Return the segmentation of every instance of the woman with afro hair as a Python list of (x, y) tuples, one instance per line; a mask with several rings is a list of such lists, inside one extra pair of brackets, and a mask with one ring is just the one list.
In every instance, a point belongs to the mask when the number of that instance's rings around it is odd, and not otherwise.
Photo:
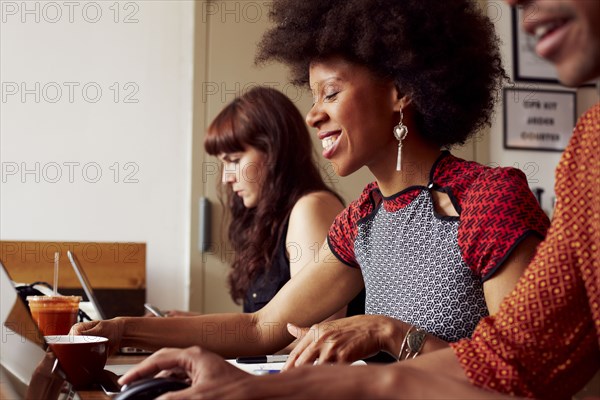
[[(257, 313), (208, 315), (186, 319), (128, 318), (77, 325), (76, 332), (111, 337), (112, 343), (147, 348), (198, 345), (227, 357), (272, 353), (286, 346), (295, 336), (301, 338), (284, 367), (316, 363), (351, 362), (384, 351), (400, 360), (446, 347), (449, 343), (470, 336), (480, 319), (496, 312), (501, 301), (512, 289), (550, 225), (528, 187), (524, 173), (511, 168), (491, 168), (454, 157), (447, 149), (463, 143), (489, 122), (498, 91), (505, 78), (493, 25), (470, 0), (302, 0), (275, 0), (272, 10), (273, 25), (259, 45), (257, 62), (276, 60), (291, 67), (293, 81), (310, 87), (315, 102), (305, 119), (322, 141), (323, 155), (343, 177), (366, 165), (376, 179), (335, 220), (319, 253)], [(366, 288), (366, 314), (318, 324)]]

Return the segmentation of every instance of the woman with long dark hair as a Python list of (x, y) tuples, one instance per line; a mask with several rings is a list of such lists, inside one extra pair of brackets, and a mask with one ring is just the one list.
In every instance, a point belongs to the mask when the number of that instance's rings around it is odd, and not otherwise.
[(221, 111), (209, 126), (204, 144), (208, 154), (219, 157), (223, 164), (222, 179), (225, 189), (224, 201), (229, 214), (228, 239), (234, 250), (234, 258), (228, 280), (231, 297), (237, 303), (243, 302), (244, 312), (254, 312), (262, 308), (293, 275), (312, 258), (334, 218), (344, 208), (339, 198), (324, 182), (313, 157), (313, 146), (303, 118), (293, 103), (283, 93), (271, 88), (257, 86), (234, 100)]

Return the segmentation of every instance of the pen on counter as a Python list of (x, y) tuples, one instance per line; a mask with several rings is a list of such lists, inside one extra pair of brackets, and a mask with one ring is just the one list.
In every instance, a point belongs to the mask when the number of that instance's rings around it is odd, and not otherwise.
[(154, 315), (158, 317), (166, 317), (166, 315), (156, 307), (148, 303), (145, 303), (144, 305), (145, 309)]
[(259, 356), (239, 357), (235, 359), (237, 363), (249, 364), (268, 363), (273, 363), (284, 362), (288, 359), (288, 355), (262, 355), (264, 356)]
[(259, 370), (254, 370), (253, 373), (255, 375), (264, 375), (277, 374), (281, 372), (280, 370), (262, 369), (257, 369)]

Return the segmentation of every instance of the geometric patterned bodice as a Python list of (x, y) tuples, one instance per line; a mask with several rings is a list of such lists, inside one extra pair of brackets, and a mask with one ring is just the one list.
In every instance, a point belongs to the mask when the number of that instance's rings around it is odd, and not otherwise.
[(426, 188), (408, 206), (390, 213), (380, 206), (371, 217), (360, 222), (355, 243), (356, 259), (361, 267), (366, 289), (365, 314), (377, 314), (390, 316), (416, 326), (446, 341), (452, 342), (470, 336), (479, 320), (489, 314), (484, 298), (481, 279), (464, 264), (457, 241), (458, 218), (440, 218), (434, 215), (430, 192)]
[[(483, 292), (483, 283), (492, 277), (521, 241), (532, 234), (543, 238), (550, 223), (528, 186), (526, 176), (515, 168), (492, 168), (457, 158), (444, 151), (431, 168), (428, 186), (412, 186), (390, 197), (383, 197), (376, 182), (367, 185), (361, 196), (337, 216), (328, 234), (328, 244), (333, 254), (344, 264), (361, 269), (366, 291), (365, 309), (367, 314), (378, 314), (390, 316), (419, 327), (440, 338), (452, 342), (470, 336), (479, 320), (488, 314)], [(458, 216), (443, 216), (436, 213), (431, 195), (434, 190), (447, 194)]]

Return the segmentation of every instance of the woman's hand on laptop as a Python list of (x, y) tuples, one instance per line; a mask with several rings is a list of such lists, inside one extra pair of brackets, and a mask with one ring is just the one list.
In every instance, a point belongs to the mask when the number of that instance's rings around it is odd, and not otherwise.
[(116, 352), (121, 346), (121, 340), (124, 330), (124, 318), (115, 318), (110, 320), (96, 321), (84, 322), (73, 325), (69, 334), (76, 335), (85, 335), (106, 337), (109, 341), (109, 353), (112, 354)]

